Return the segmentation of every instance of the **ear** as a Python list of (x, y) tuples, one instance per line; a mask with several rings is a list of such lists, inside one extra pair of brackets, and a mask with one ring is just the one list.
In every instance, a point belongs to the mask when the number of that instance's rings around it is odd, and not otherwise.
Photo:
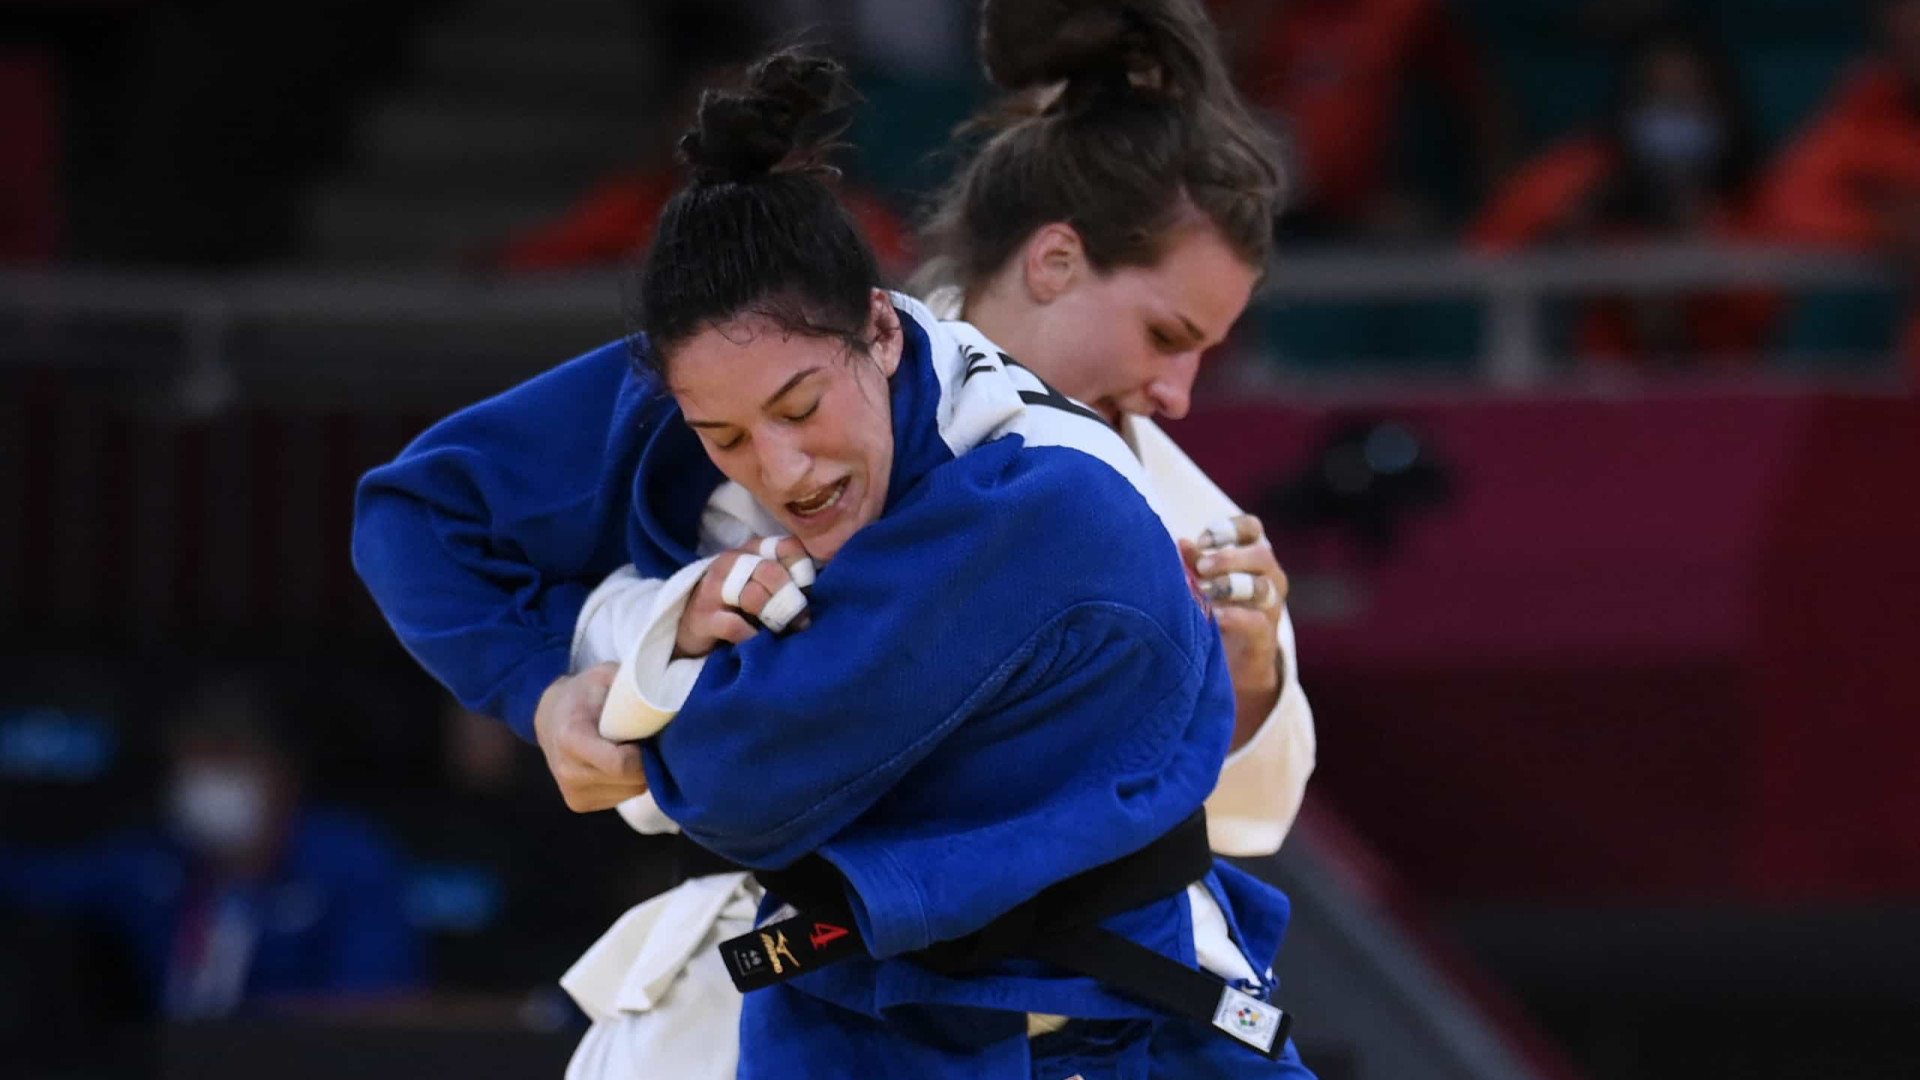
[(1083, 243), (1076, 230), (1065, 222), (1055, 222), (1043, 226), (1030, 237), (1025, 246), (1023, 260), (1023, 279), (1028, 298), (1036, 304), (1047, 305), (1072, 290), (1089, 272)]
[(870, 355), (885, 377), (891, 378), (898, 369), (904, 349), (904, 335), (899, 316), (893, 305), (891, 296), (886, 290), (876, 288), (871, 291), (871, 306), (867, 337), (873, 344)]

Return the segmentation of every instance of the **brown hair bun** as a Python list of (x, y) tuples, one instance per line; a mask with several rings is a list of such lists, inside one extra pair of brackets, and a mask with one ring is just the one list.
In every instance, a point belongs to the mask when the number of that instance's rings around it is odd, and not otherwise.
[(693, 169), (697, 183), (744, 182), (779, 171), (806, 168), (826, 168), (823, 160), (835, 137), (844, 129), (847, 107), (857, 99), (838, 61), (798, 49), (785, 49), (762, 59), (749, 70), (744, 90), (707, 90), (702, 94), (695, 126), (679, 141), (680, 154)]
[(1076, 98), (1086, 96), (1083, 86), (1092, 85), (1159, 92), (1174, 98), (1204, 93), (1216, 78), (1224, 80), (1213, 41), (1195, 41), (1195, 28), (1212, 28), (1195, 0), (983, 0), (979, 49), (988, 78), (1003, 89), (1014, 92), (1065, 81)]

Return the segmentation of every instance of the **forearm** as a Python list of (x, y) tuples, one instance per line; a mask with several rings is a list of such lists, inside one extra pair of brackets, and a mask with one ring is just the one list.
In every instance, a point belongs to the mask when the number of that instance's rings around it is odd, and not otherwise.
[(1317, 757), (1317, 739), (1311, 706), (1299, 681), (1296, 646), (1290, 616), (1284, 613), (1278, 631), (1279, 663), (1283, 670), (1282, 684), (1268, 712), (1258, 715), (1246, 740), (1238, 742), (1221, 769), (1218, 783), (1207, 802), (1210, 838), (1216, 853), (1235, 856), (1266, 855), (1278, 850), (1295, 820)]
[(355, 567), (400, 641), (415, 658), (467, 708), (506, 720), (521, 737), (531, 740), (534, 710), (544, 689), (568, 670), (575, 624), (587, 590), (583, 584), (557, 583), (518, 591), (505, 583), (504, 570), (490, 574), (482, 563), (497, 561), (445, 543), (434, 519), (434, 509), (396, 492), (370, 491), (363, 485), (353, 541)]
[(1284, 655), (1276, 660), (1276, 677), (1272, 685), (1244, 689), (1236, 686), (1235, 697), (1236, 705), (1235, 730), (1231, 745), (1231, 751), (1238, 751), (1252, 741), (1275, 711), (1285, 686), (1284, 677), (1279, 670), (1285, 667)]
[(508, 720), (517, 732), (530, 739), (534, 709), (545, 687), (567, 670), (583, 601), (594, 586), (629, 557), (624, 542), (632, 473), (646, 427), (645, 388), (633, 380), (626, 343), (615, 341), (437, 423), (390, 463), (371, 470), (357, 487), (352, 547), (354, 565), (404, 646), (469, 708)]

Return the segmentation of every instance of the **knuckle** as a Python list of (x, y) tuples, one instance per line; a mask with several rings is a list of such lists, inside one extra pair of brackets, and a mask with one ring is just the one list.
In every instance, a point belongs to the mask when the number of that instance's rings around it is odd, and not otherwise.
[(766, 590), (768, 598), (791, 578), (782, 564), (772, 559), (761, 563), (755, 570), (751, 580)]
[(736, 610), (757, 616), (771, 597), (772, 591), (757, 579), (752, 579), (743, 587), (739, 604)]

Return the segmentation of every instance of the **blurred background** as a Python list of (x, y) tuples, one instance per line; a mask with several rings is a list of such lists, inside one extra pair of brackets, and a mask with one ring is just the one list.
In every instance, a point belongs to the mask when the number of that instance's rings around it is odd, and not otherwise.
[[(1904, 673), (1920, 645), (1920, 0), (1210, 0), (1246, 92), (1286, 140), (1294, 186), (1276, 266), (1257, 305), (1204, 369), (1198, 407), (1173, 433), (1276, 537), (1320, 732), (1320, 766), (1285, 854), (1255, 866), (1294, 895), (1297, 919), (1279, 968), (1304, 1054), (1325, 1078), (1909, 1077), (1920, 998), (1920, 691)], [(5, 1076), (556, 1076), (584, 1024), (554, 980), (617, 914), (667, 881), (672, 857), (607, 816), (566, 813), (535, 749), (451, 704), (394, 643), (347, 561), (353, 482), (437, 417), (622, 333), (622, 268), (676, 182), (669, 152), (697, 88), (777, 36), (807, 31), (854, 63), (866, 95), (845, 190), (893, 271), (905, 277), (919, 203), (948, 171), (947, 132), (983, 100), (969, 0), (340, 0), (268, 5), (219, 0), (0, 0), (0, 1061)]]

